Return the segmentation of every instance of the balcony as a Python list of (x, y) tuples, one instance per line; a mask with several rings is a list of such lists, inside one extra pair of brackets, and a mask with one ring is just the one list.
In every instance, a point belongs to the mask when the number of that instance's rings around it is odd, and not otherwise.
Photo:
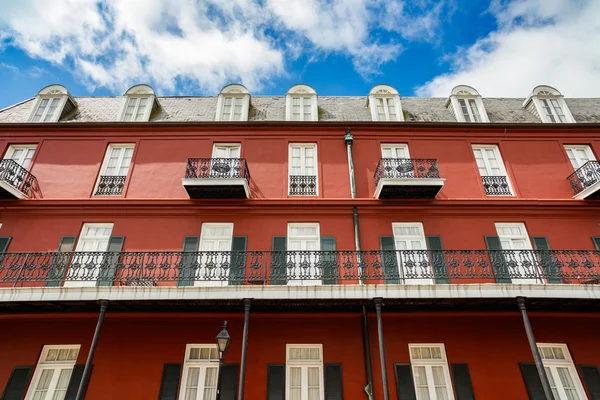
[(185, 174), (182, 183), (190, 198), (250, 198), (250, 193), (249, 187), (250, 175), (245, 159), (241, 158), (189, 158), (187, 164)]
[(250, 251), (210, 252), (94, 252), (3, 253), (0, 262), (0, 287), (79, 286), (141, 286), (149, 288), (162, 286), (297, 285), (358, 284), (361, 280), (366, 284), (479, 284), (483, 283), (544, 284), (600, 284), (600, 252), (584, 250), (516, 250), (370, 251), (278, 251)]
[(23, 167), (13, 160), (9, 159), (0, 160), (0, 199), (22, 199), (31, 197), (37, 186), (36, 178)]
[(310, 175), (289, 175), (289, 195), (296, 195), (317, 196), (317, 177)]
[(405, 159), (381, 158), (374, 175), (376, 188), (374, 197), (380, 199), (433, 199), (441, 189), (446, 179), (440, 178), (439, 170), (437, 160), (433, 159)]
[(600, 199), (600, 163), (597, 161), (588, 161), (567, 178), (574, 192), (574, 198), (579, 199)]
[(512, 194), (508, 179), (506, 176), (482, 176), (482, 182), (487, 196), (512, 196)]
[(123, 191), (125, 184), (126, 176), (100, 176), (98, 185), (95, 194), (97, 196), (101, 195), (108, 196), (112, 196), (121, 195)]

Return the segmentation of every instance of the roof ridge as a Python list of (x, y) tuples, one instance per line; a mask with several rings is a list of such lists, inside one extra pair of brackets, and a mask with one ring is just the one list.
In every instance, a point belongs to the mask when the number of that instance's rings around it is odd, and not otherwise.
[(21, 105), (25, 103), (34, 99), (36, 97), (31, 97), (27, 99), (17, 103), (9, 106), (2, 109), (0, 109), (0, 113), (6, 111), (10, 109)]

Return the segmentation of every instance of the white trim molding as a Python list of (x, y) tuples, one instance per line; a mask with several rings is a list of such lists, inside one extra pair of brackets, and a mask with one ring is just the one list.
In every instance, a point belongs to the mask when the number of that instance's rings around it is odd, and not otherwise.
[(478, 91), (471, 87), (466, 85), (460, 85), (453, 88), (449, 97), (446, 102), (446, 106), (448, 109), (455, 117), (458, 122), (490, 122), (481, 96)]
[(535, 87), (523, 104), (524, 108), (538, 118), (544, 123), (574, 123), (576, 122), (567, 105), (562, 94), (556, 89), (550, 86), (540, 85)]
[(393, 87), (386, 85), (376, 85), (370, 90), (368, 98), (368, 105), (371, 113), (372, 121), (404, 121), (404, 117), (399, 93)]
[[(310, 86), (302, 84), (291, 86), (286, 95), (286, 121), (318, 121), (318, 99), (316, 91)], [(294, 113), (292, 109), (293, 104), (296, 100), (300, 102), (300, 104), (295, 105), (300, 107), (300, 113)], [(308, 106), (310, 107), (310, 116), (305, 118), (304, 108)], [(293, 115), (297, 115), (296, 119)]]
[[(240, 84), (231, 84), (222, 88), (218, 96), (216, 110), (215, 121), (248, 121), (250, 101), (251, 97), (246, 87)], [(240, 112), (236, 112), (236, 107), (239, 107)], [(225, 106), (229, 107), (225, 110), (224, 110)], [(225, 113), (224, 111), (229, 111)]]

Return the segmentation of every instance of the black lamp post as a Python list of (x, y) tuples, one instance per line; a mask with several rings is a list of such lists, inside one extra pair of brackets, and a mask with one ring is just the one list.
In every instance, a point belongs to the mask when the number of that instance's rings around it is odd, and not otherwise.
[(228, 332), (228, 328), (227, 321), (224, 321), (223, 327), (220, 333), (216, 337), (217, 348), (219, 355), (219, 365), (217, 381), (217, 391), (216, 400), (220, 400), (221, 388), (220, 389), (221, 381), (221, 376), (222, 364), (224, 357), (225, 353), (229, 346), (231, 339)]

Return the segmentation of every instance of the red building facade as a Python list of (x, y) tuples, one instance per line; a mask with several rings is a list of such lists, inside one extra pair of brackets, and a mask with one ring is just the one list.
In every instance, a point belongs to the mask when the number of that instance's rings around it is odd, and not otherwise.
[[(285, 97), (251, 97), (242, 85), (229, 85), (216, 97), (158, 97), (145, 85), (134, 86), (122, 97), (103, 98), (73, 97), (60, 85), (52, 85), (32, 99), (0, 111), (0, 145), (4, 154), (0, 176), (0, 308), (0, 389), (4, 400), (61, 399), (105, 399), (214, 400), (220, 383), (220, 399), (316, 400), (335, 399), (545, 399), (549, 390), (555, 399), (600, 399), (600, 349), (597, 345), (600, 260), (599, 167), (595, 155), (600, 153), (600, 102), (593, 99), (565, 99), (553, 87), (537, 87), (527, 99), (483, 99), (472, 87), (458, 86), (447, 99), (400, 98), (392, 88), (379, 84), (366, 97), (318, 97), (308, 85), (295, 85)], [(221, 363), (214, 339), (225, 319), (232, 342)], [(106, 310), (99, 319), (100, 302)]]

